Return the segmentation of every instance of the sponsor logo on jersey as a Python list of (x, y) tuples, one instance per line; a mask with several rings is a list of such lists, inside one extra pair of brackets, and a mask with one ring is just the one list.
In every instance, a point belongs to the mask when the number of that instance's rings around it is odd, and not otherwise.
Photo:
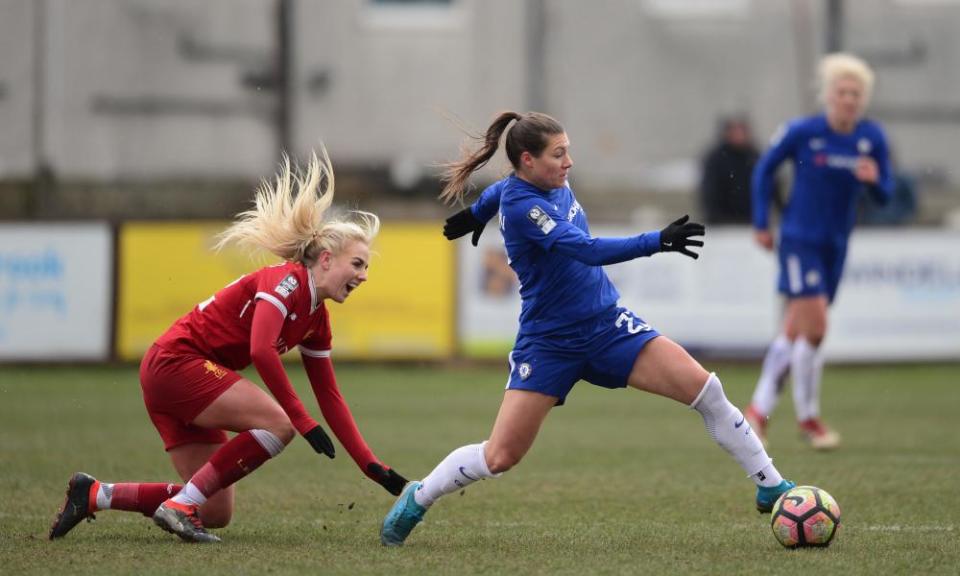
[(858, 156), (849, 156), (821, 153), (814, 155), (814, 164), (819, 167), (827, 166), (831, 168), (855, 170), (858, 160)]
[(542, 231), (544, 235), (548, 235), (556, 226), (556, 222), (545, 212), (539, 206), (534, 206), (529, 210), (527, 217)]
[(532, 372), (532, 367), (527, 363), (521, 363), (518, 368), (518, 373), (521, 379), (521, 380), (525, 380), (529, 377)]
[(204, 367), (207, 373), (211, 374), (218, 379), (222, 379), (227, 373), (227, 370), (221, 367), (209, 360), (204, 362)]
[(298, 287), (299, 283), (294, 275), (290, 274), (283, 279), (275, 288), (274, 291), (285, 298), (290, 296), (291, 293)]
[(574, 201), (570, 208), (568, 212), (567, 219), (570, 223), (575, 218), (578, 212), (582, 212), (582, 208), (578, 201), (574, 200)]

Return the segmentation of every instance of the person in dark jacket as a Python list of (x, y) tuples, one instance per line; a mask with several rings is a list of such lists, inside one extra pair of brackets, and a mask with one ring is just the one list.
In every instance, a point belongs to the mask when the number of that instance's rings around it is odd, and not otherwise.
[(720, 120), (718, 141), (708, 150), (703, 159), (700, 189), (701, 201), (706, 222), (714, 224), (749, 224), (751, 220), (751, 174), (759, 156), (758, 150), (753, 142), (749, 122), (743, 116), (732, 116)]

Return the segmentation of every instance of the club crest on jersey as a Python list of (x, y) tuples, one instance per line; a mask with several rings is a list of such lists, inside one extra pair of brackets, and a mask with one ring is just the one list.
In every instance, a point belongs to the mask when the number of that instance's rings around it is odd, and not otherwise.
[(298, 287), (299, 283), (294, 275), (290, 274), (283, 279), (275, 288), (274, 291), (284, 297), (289, 297), (292, 292)]
[(809, 270), (805, 276), (805, 281), (808, 286), (814, 287), (820, 284), (821, 279), (820, 274), (817, 270)]
[(525, 380), (529, 377), (532, 372), (532, 369), (529, 363), (521, 363), (518, 367), (518, 373), (521, 379), (521, 380)]
[(222, 379), (227, 373), (227, 370), (221, 367), (209, 360), (204, 363), (204, 367), (207, 372), (212, 375), (218, 379)]
[(862, 155), (866, 155), (870, 153), (872, 149), (872, 144), (870, 140), (866, 138), (862, 138), (858, 140), (857, 145), (858, 153)]
[(528, 218), (547, 236), (556, 226), (556, 222), (545, 212), (539, 206), (533, 206), (527, 214)]

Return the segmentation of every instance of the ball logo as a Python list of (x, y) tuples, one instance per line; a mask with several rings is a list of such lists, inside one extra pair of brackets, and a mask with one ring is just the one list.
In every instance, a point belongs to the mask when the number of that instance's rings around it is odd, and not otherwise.
[(532, 371), (530, 364), (526, 363), (521, 363), (518, 368), (518, 372), (521, 380), (526, 380), (530, 375)]

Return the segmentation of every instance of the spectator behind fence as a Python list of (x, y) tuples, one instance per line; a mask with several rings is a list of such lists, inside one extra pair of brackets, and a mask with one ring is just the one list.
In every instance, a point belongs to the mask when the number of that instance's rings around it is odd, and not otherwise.
[[(749, 121), (743, 116), (731, 116), (720, 119), (717, 140), (703, 157), (700, 190), (701, 202), (706, 222), (716, 224), (749, 224), (751, 220), (751, 175), (759, 156), (757, 148), (753, 142)], [(779, 194), (775, 193), (775, 198), (779, 201)]]

